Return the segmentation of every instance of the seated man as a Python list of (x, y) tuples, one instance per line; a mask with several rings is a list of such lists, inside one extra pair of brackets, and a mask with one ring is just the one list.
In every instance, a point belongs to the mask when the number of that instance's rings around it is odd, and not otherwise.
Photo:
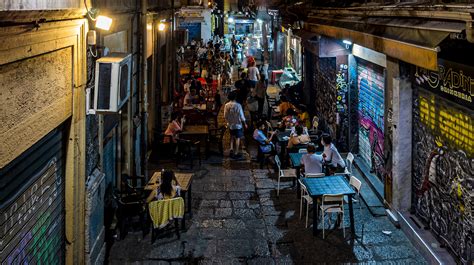
[(316, 149), (314, 145), (313, 144), (309, 144), (307, 148), (308, 153), (303, 155), (300, 162), (302, 166), (302, 171), (304, 170), (305, 173), (315, 174), (318, 173), (322, 173), (323, 171), (323, 156), (315, 153)]
[(274, 146), (272, 142), (271, 143), (274, 134), (276, 133), (274, 132), (273, 131), (269, 139), (265, 134), (266, 128), (266, 122), (264, 121), (260, 121), (257, 123), (257, 127), (255, 130), (253, 134), (253, 138), (260, 144), (259, 148), (262, 153), (268, 153), (273, 152), (274, 148)]

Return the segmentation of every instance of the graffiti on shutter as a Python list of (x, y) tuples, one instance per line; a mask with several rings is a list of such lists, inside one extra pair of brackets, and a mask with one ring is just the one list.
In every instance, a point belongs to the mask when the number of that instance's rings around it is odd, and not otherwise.
[(383, 181), (384, 175), (384, 166), (385, 166), (383, 149), (384, 143), (384, 77), (383, 70), (372, 64), (359, 59), (357, 67), (358, 76), (359, 100), (358, 112), (359, 122), (359, 154), (364, 161), (379, 178)]
[(473, 202), (474, 186), (474, 115), (472, 111), (461, 107), (433, 93), (421, 88), (414, 88), (413, 122), (413, 152), (412, 189), (414, 193), (413, 206), (417, 214), (431, 229), (438, 239), (449, 248), (463, 264), (467, 264), (473, 248), (474, 232)]
[[(6, 167), (5, 172), (1, 172), (4, 179), (12, 178), (21, 180), (21, 185), (17, 186), (14, 181), (8, 182), (6, 186), (2, 186), (0, 191), (10, 195), (0, 202), (0, 259), (2, 264), (27, 264), (31, 263), (62, 264), (64, 255), (64, 187), (63, 156), (63, 136), (61, 130), (56, 129), (45, 137)], [(19, 192), (13, 195), (7, 191), (13, 189)]]

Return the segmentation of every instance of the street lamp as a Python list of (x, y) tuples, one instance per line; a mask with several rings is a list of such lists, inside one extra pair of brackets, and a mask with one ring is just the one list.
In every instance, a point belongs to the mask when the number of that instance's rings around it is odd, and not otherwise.
[(105, 30), (109, 30), (111, 26), (112, 22), (112, 19), (106, 16), (99, 15), (96, 19), (95, 27), (101, 29)]
[(164, 31), (166, 27), (166, 24), (162, 22), (160, 22), (158, 26), (158, 30), (160, 31)]

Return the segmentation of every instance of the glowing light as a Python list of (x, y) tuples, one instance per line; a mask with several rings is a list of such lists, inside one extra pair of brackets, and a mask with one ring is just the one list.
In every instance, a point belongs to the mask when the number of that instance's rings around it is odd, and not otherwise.
[(100, 15), (100, 16), (97, 17), (96, 22), (96, 28), (102, 29), (105, 30), (109, 30), (111, 26), (112, 22), (112, 19), (108, 17)]
[(234, 22), (234, 18), (233, 17), (229, 17), (228, 19), (228, 23), (233, 23)]
[(257, 19), (257, 22), (260, 24), (264, 22), (260, 19)]
[(158, 28), (159, 31), (164, 31), (166, 27), (165, 23), (161, 23), (163, 22), (159, 23)]
[(343, 43), (347, 45), (352, 45), (352, 42), (348, 40), (343, 40)]

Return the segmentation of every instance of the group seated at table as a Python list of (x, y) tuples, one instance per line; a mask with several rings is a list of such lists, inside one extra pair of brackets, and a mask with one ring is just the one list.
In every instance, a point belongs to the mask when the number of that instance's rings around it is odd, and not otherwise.
[(197, 93), (196, 90), (192, 89), (188, 92), (187, 92), (184, 98), (184, 105), (201, 104), (205, 103), (205, 101), (204, 97), (200, 94)]

